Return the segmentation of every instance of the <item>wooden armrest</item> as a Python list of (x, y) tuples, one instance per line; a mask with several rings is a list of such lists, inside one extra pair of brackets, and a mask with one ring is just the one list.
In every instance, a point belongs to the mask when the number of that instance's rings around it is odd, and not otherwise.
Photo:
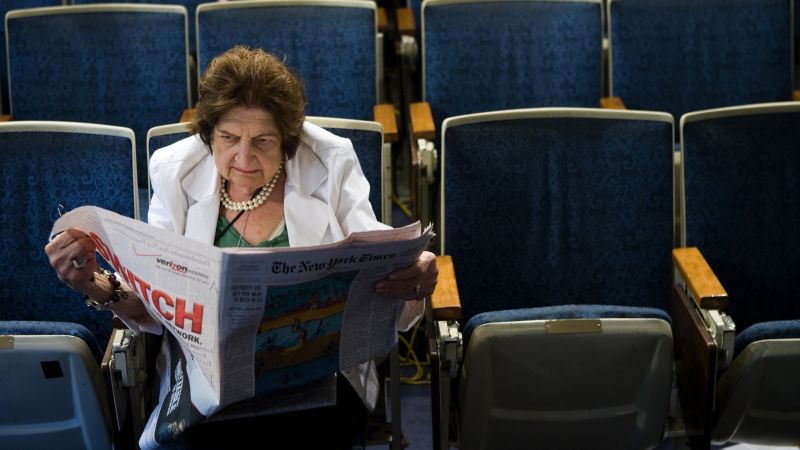
[(675, 266), (685, 281), (695, 301), (701, 309), (725, 309), (729, 303), (728, 295), (699, 250), (694, 247), (673, 249), (672, 253)]
[(455, 320), (461, 318), (461, 310), (460, 299), (458, 293), (452, 257), (448, 255), (436, 257), (438, 270), (438, 281), (435, 290), (431, 296), (431, 306), (434, 320)]
[(601, 97), (600, 102), (601, 108), (606, 109), (612, 109), (625, 110), (626, 108), (621, 98), (619, 97)]
[(377, 7), (377, 24), (378, 32), (383, 33), (387, 33), (389, 28), (388, 26), (388, 22), (386, 10), (384, 7)]
[(414, 140), (421, 139), (435, 140), (436, 131), (431, 112), (430, 105), (426, 102), (419, 102), (409, 104), (410, 111), (411, 131)]
[(396, 142), (398, 139), (397, 123), (394, 106), (393, 104), (378, 104), (373, 107), (374, 120), (382, 125), (384, 134), (384, 142)]
[(396, 19), (397, 23), (398, 31), (401, 35), (405, 35), (416, 36), (416, 26), (412, 8), (403, 7), (396, 10)]
[(185, 109), (182, 113), (180, 117), (180, 121), (181, 123), (186, 122), (190, 122), (193, 120), (195, 113), (195, 109), (193, 108), (188, 108), (190, 109)]
[(800, 101), (800, 90), (794, 90), (793, 93), (792, 97), (793, 101)]
[(12, 119), (11, 115), (6, 114), (2, 114), (1, 116), (0, 114), (0, 122), (5, 122), (12, 121)]

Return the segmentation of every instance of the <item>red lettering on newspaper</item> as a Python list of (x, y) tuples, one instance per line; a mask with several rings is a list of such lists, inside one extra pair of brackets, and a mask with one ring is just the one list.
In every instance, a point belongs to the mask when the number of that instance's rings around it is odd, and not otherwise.
[(147, 303), (151, 303), (162, 317), (173, 324), (178, 330), (184, 330), (186, 320), (191, 321), (191, 333), (202, 334), (202, 329), (204, 305), (189, 302), (185, 299), (178, 297), (174, 299), (164, 291), (152, 288), (150, 283), (137, 276), (121, 264), (117, 255), (113, 253), (108, 245), (95, 233), (90, 233), (90, 236), (97, 246), (97, 250), (106, 261), (110, 263), (137, 294)]

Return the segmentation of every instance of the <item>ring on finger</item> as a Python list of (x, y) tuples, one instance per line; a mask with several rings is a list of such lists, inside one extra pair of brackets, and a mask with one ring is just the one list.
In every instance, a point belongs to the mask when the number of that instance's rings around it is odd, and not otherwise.
[(80, 270), (86, 265), (87, 261), (85, 258), (80, 257), (76, 257), (71, 260), (71, 262), (73, 266), (76, 270)]

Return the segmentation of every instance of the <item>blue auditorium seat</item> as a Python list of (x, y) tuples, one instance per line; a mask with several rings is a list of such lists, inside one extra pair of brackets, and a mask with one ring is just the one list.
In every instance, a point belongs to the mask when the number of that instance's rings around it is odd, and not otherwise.
[(369, 199), (377, 218), (387, 225), (391, 225), (391, 174), (389, 149), (383, 146), (383, 130), (380, 123), (347, 119), (319, 117), (307, 117), (307, 120), (337, 135), (351, 140), (362, 170), (370, 185)]
[[(434, 435), (439, 448), (447, 448), (448, 377), (458, 377), (456, 421), (460, 449), (585, 448), (645, 449), (657, 446), (665, 429), (672, 378), (672, 341), (670, 306), (673, 193), (672, 163), (673, 121), (666, 113), (570, 108), (539, 108), (472, 114), (445, 119), (443, 126), (441, 210), (441, 253), (451, 258), (458, 285), (441, 293), (459, 291), (463, 344), (463, 361), (448, 360), (447, 353), (458, 354), (456, 323), (437, 322), (429, 332), (440, 338), (434, 355), (445, 362), (432, 374), (434, 404), (441, 403), (434, 413), (442, 428)], [(458, 318), (451, 307), (439, 313), (439, 293), (433, 293), (433, 318)]]
[[(14, 120), (64, 120), (107, 124), (132, 128), (136, 134), (137, 158), (140, 167), (146, 167), (145, 135), (153, 125), (175, 122), (189, 105), (186, 24), (186, 9), (180, 6), (105, 4), (58, 7), (11, 12), (7, 18), (6, 27), (8, 46), (11, 101), (11, 113)], [(146, 171), (140, 171), (139, 186), (146, 188)]]
[(787, 102), (741, 106), (695, 112), (684, 115), (681, 120), (685, 220), (683, 243), (700, 250), (731, 299), (726, 314), (735, 324), (735, 341), (727, 335), (720, 347), (720, 365), (717, 379), (712, 438), (716, 443), (740, 442), (768, 445), (796, 445), (800, 440), (800, 326), (800, 260), (797, 249), (800, 244), (800, 152), (800, 103)]
[(367, 120), (373, 120), (373, 106), (378, 103), (378, 59), (376, 6), (374, 2), (321, 2), (310, 0), (295, 0), (287, 2), (259, 1), (204, 4), (198, 8), (197, 15), (199, 76), (203, 73), (211, 59), (236, 45), (244, 45), (260, 48), (284, 58), (287, 65), (298, 72), (305, 85), (307, 101), (306, 113), (310, 115)]
[(790, 100), (792, 95), (792, 57), (791, 0), (708, 0), (700, 2), (689, 0), (609, 0), (610, 50), (610, 95), (621, 98), (627, 108), (666, 111), (678, 120), (686, 112), (743, 104)]
[(0, 124), (0, 150), (3, 156), (0, 165), (6, 193), (2, 198), (1, 216), (7, 230), (19, 230), (3, 234), (1, 246), (4, 250), (0, 262), (5, 275), (0, 284), (0, 320), (27, 320), (64, 321), (82, 324), (92, 331), (104, 349), (111, 331), (111, 314), (99, 312), (85, 306), (79, 296), (60, 282), (48, 262), (43, 250), (53, 223), (58, 217), (57, 208), (59, 204), (70, 210), (84, 205), (96, 205), (130, 217), (136, 217), (137, 195), (132, 177), (137, 173), (133, 155), (134, 138), (129, 129), (99, 125), (21, 121)]
[[(487, 1), (457, 0), (427, 0), (422, 5), (422, 104), (412, 104), (411, 118), (412, 144), (419, 146), (419, 165), (422, 170), (418, 210), (425, 223), (428, 213), (437, 210), (428, 205), (426, 181), (435, 191), (438, 175), (436, 156), (427, 143), (419, 144), (418, 139), (424, 138), (439, 148), (442, 122), (447, 117), (495, 110), (538, 107), (600, 107), (602, 65), (601, 0), (562, 1), (538, 0)], [(433, 130), (427, 129), (425, 122), (432, 122)]]
[(20, 121), (0, 124), (0, 171), (5, 193), (0, 199), (0, 218), (6, 231), (0, 241), (3, 250), (0, 259), (0, 330), (4, 356), (0, 360), (0, 395), (4, 400), (0, 421), (0, 448), (110, 448), (110, 419), (100, 373), (100, 361), (111, 333), (113, 315), (87, 307), (80, 296), (59, 282), (43, 251), (60, 204), (70, 210), (85, 205), (95, 205), (132, 217), (136, 215), (137, 201), (134, 132), (126, 128), (77, 123)]
[[(5, 16), (8, 11), (17, 9), (52, 6), (57, 6), (65, 4), (65, 0), (7, 0), (0, 3), (0, 18), (4, 18), (0, 24), (0, 48), (6, 49), (5, 36)], [(0, 60), (0, 98), (2, 98), (2, 107), (0, 111), (6, 115), (10, 111), (9, 104), (7, 59), (3, 56)]]

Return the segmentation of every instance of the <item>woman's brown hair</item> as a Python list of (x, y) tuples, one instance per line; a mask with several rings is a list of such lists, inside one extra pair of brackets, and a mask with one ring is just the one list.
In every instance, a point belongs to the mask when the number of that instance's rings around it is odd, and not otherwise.
[(302, 84), (298, 77), (274, 56), (260, 49), (251, 49), (241, 46), (236, 46), (211, 61), (199, 84), (199, 97), (194, 118), (190, 126), (193, 133), (197, 133), (210, 151), (215, 126), (222, 115), (237, 106), (263, 108), (271, 113), (281, 134), (283, 153), (288, 160), (293, 157), (298, 147), (304, 121), (305, 95)]

